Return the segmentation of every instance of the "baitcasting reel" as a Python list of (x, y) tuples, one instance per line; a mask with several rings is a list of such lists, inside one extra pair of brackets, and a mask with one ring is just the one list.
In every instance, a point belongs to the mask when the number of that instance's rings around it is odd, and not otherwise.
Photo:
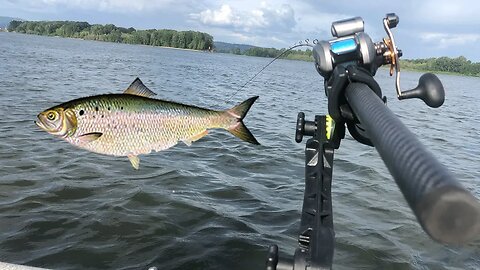
[(332, 23), (331, 31), (334, 39), (327, 41), (320, 41), (314, 46), (313, 53), (315, 61), (315, 66), (320, 75), (325, 78), (325, 85), (326, 95), (330, 97), (330, 91), (332, 87), (332, 83), (330, 79), (336, 67), (354, 65), (365, 70), (373, 77), (380, 66), (390, 64), (390, 76), (392, 76), (395, 69), (396, 79), (396, 89), (398, 99), (421, 98), (429, 107), (438, 107), (442, 105), (444, 101), (444, 90), (440, 81), (435, 75), (427, 73), (420, 78), (418, 86), (412, 90), (402, 91), (400, 87), (400, 68), (399, 59), (402, 55), (402, 51), (396, 47), (393, 35), (391, 29), (396, 27), (399, 22), (399, 17), (393, 13), (389, 13), (383, 20), (384, 28), (388, 36), (381, 41), (374, 43), (368, 35), (364, 32), (364, 23), (362, 18), (358, 17), (339, 21)]

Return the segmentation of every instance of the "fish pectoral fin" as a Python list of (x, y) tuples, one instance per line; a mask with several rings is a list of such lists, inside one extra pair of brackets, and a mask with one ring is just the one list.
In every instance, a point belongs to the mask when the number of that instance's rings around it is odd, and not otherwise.
[(151, 97), (156, 95), (156, 93), (155, 93), (146, 87), (138, 77), (137, 77), (124, 92), (124, 94), (128, 94), (141, 96), (146, 97)]
[(94, 132), (92, 133), (88, 133), (80, 135), (78, 138), (79, 139), (81, 143), (88, 143), (96, 140), (104, 134), (99, 132)]
[(138, 156), (133, 155), (129, 155), (128, 157), (134, 169), (138, 170), (139, 168), (140, 160)]
[(203, 131), (187, 139), (183, 140), (183, 141), (187, 146), (191, 146), (192, 142), (196, 141), (200, 139), (208, 134), (208, 131), (206, 130)]

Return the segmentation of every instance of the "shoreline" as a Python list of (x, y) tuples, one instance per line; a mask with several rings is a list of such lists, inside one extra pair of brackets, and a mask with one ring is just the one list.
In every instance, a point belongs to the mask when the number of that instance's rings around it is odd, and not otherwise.
[[(163, 46), (153, 45), (148, 45), (137, 43), (132, 43), (116, 42), (108, 41), (93, 39), (89, 39), (73, 37), (64, 37), (60, 36), (44, 35), (29, 33), (24, 33), (13, 31), (12, 32), (6, 31), (0, 31), (0, 33), (13, 33), (26, 35), (30, 35), (50, 37), (71, 39), (80, 40), (100, 42), (113, 43), (130, 45), (150, 47), (168, 49), (196, 52), (207, 52), (216, 53), (229, 54), (236, 55), (228, 52), (217, 52), (213, 49), (214, 50), (200, 50), (184, 48), (176, 47)], [(428, 70), (412, 67), (403, 67), (400, 61), (401, 70), (405, 71), (409, 71), (429, 73), (451, 75), (466, 77), (480, 78), (480, 74), (476, 75), (465, 74), (458, 72), (453, 72), (432, 70)], [(296, 61), (313, 62), (313, 59), (302, 59), (282, 58), (284, 57), (278, 59)], [(242, 54), (240, 55), (252, 57), (267, 58), (273, 59), (273, 57), (254, 56)], [(378, 68), (387, 68), (387, 66), (382, 66)], [(406, 61), (411, 60), (410, 58)]]
[(139, 46), (137, 45), (148, 47), (154, 47), (158, 48), (171, 49), (187, 51), (198, 52), (213, 52), (215, 51), (207, 50), (202, 50), (183, 48), (177, 47), (173, 47), (154, 45), (149, 45), (137, 43), (116, 42), (94, 39), (89, 39), (78, 37), (66, 37), (55, 35), (56, 36), (50, 35), (45, 35), (30, 33), (25, 33), (13, 31), (0, 31), (0, 33), (12, 33), (24, 35), (28, 35), (39, 36), (56, 38), (69, 39), (88, 41), (102, 42), (109, 43), (119, 44), (132, 45)]
[(447, 75), (452, 75), (466, 77), (476, 78), (480, 78), (480, 75), (470, 75), (461, 73), (444, 71), (428, 70), (419, 69), (408, 67), (404, 67), (400, 66), (402, 71), (412, 71), (426, 73), (440, 74)]

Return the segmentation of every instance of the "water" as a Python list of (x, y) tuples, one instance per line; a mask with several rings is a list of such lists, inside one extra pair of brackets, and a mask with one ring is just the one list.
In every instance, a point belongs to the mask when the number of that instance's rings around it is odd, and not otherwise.
[[(317, 113), (326, 113), (323, 82), (310, 63), (278, 60), (227, 104), (226, 99), (270, 59), (48, 37), (0, 33), (0, 261), (59, 269), (147, 269), (153, 265), (161, 269), (263, 269), (267, 247), (275, 243), (279, 245), (283, 256), (291, 256), (296, 246), (304, 183), (304, 144), (294, 143), (294, 130), (297, 112), (304, 111), (310, 120)], [(127, 158), (103, 156), (77, 149), (37, 128), (33, 122), (38, 112), (61, 102), (88, 95), (122, 92), (138, 75), (160, 98), (217, 109), (224, 109), (253, 95), (260, 95), (244, 122), (263, 145), (249, 145), (223, 131), (214, 131), (190, 147), (180, 144), (166, 151), (143, 156), (139, 172), (133, 170)], [(358, 144), (348, 136), (336, 152), (333, 185), (333, 203), (336, 234), (334, 269), (480, 269), (480, 241), (464, 247), (445, 247), (430, 240), (418, 224), (380, 158), (374, 149)], [(394, 81), (381, 69), (376, 77), (390, 101), (389, 106), (420, 139), (476, 196), (480, 198), (480, 122), (478, 118), (480, 79), (446, 75), (440, 75), (447, 92), (445, 104), (440, 109), (431, 109), (418, 100), (395, 101)], [(404, 72), (403, 79), (404, 88), (414, 87), (420, 74)]]

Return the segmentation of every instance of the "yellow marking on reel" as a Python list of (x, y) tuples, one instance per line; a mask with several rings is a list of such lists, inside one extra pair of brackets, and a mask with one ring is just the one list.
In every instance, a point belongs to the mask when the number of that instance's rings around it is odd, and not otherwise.
[(330, 140), (334, 132), (335, 128), (335, 121), (331, 117), (330, 115), (326, 115), (326, 136), (327, 140)]

